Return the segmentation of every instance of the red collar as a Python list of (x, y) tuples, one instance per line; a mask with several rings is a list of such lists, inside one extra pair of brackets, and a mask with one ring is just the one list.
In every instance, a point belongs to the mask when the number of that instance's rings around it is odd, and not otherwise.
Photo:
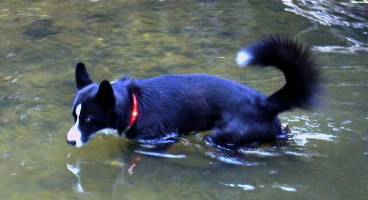
[(126, 131), (132, 127), (135, 122), (137, 118), (139, 113), (138, 110), (138, 104), (137, 99), (135, 93), (132, 93), (132, 108), (130, 116), (130, 119), (127, 127), (125, 131)]

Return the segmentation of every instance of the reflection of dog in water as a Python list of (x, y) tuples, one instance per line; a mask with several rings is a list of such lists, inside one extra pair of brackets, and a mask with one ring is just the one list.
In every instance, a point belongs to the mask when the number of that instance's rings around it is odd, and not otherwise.
[(99, 130), (112, 131), (120, 137), (124, 132), (127, 137), (147, 145), (168, 145), (178, 141), (180, 137), (191, 132), (211, 130), (211, 134), (205, 137), (207, 143), (214, 146), (233, 149), (245, 146), (251, 146), (266, 142), (271, 142), (283, 134), (278, 114), (296, 108), (308, 108), (314, 104), (316, 94), (318, 90), (318, 71), (308, 48), (289, 38), (282, 36), (272, 36), (239, 51), (236, 61), (242, 67), (247, 65), (274, 66), (284, 73), (286, 81), (284, 87), (269, 96), (234, 81), (214, 76), (201, 74), (177, 75), (167, 75), (145, 79), (136, 80), (124, 77), (111, 83), (105, 80), (98, 84), (91, 81), (83, 63), (78, 63), (76, 67), (76, 81), (78, 91), (74, 103), (72, 113), (75, 120), (75, 124), (68, 133), (67, 138), (68, 143), (77, 147), (84, 146)]

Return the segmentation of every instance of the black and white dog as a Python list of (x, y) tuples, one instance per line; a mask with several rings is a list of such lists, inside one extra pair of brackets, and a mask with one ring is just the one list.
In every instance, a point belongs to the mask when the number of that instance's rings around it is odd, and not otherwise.
[(67, 142), (76, 147), (84, 146), (96, 133), (102, 130), (114, 131), (119, 137), (125, 133), (126, 137), (144, 144), (156, 145), (176, 143), (183, 135), (193, 132), (211, 130), (210, 134), (205, 137), (207, 144), (219, 147), (234, 149), (246, 146), (251, 146), (266, 142), (273, 142), (283, 131), (277, 114), (296, 108), (308, 108), (314, 105), (318, 91), (319, 81), (319, 74), (310, 50), (294, 40), (287, 37), (278, 35), (266, 38), (261, 41), (243, 49), (238, 54), (236, 60), (239, 65), (243, 67), (247, 65), (274, 66), (283, 72), (287, 83), (280, 90), (269, 96), (263, 94), (246, 86), (230, 80), (214, 76), (201, 74), (179, 75), (165, 75), (146, 79), (136, 80), (124, 77), (112, 83), (105, 80), (98, 84), (91, 81), (83, 63), (78, 63), (76, 67), (76, 76), (77, 92), (72, 111), (76, 123), (67, 134)]

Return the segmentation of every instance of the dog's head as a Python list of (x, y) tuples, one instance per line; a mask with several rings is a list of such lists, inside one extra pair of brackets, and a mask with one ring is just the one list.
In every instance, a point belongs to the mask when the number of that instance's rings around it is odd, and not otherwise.
[(83, 63), (78, 63), (76, 67), (76, 76), (77, 92), (72, 111), (75, 122), (67, 134), (67, 142), (76, 147), (80, 147), (86, 144), (94, 135), (98, 131), (109, 128), (113, 128), (117, 120), (117, 116), (115, 109), (116, 100), (112, 86), (107, 80), (103, 81), (99, 84), (93, 83), (90, 78)]

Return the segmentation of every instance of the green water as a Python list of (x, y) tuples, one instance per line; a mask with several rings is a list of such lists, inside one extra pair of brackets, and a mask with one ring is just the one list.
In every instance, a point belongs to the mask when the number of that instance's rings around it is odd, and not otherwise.
[[(368, 96), (368, 4), (353, 4), (348, 1), (325, 1), (187, 0), (143, 0), (137, 1), (119, 0), (48, 0), (11, 0), (0, 2), (0, 163), (0, 199), (152, 199), (156, 200), (183, 199), (366, 199), (368, 194), (368, 107), (366, 103)], [(232, 79), (251, 86), (269, 94), (281, 87), (284, 80), (280, 73), (272, 69), (247, 68), (242, 70), (234, 65), (234, 58), (238, 49), (264, 35), (282, 32), (294, 36), (311, 46), (318, 58), (323, 74), (325, 92), (323, 96), (324, 106), (309, 112), (299, 110), (282, 114), (281, 119), (291, 127), (294, 136), (289, 145), (277, 148), (265, 147), (245, 150), (237, 154), (219, 151), (205, 145), (200, 134), (185, 138), (168, 150), (166, 155), (176, 158), (161, 158), (143, 155), (141, 151), (150, 151), (136, 146), (125, 138), (97, 136), (84, 148), (76, 149), (66, 144), (66, 133), (74, 122), (70, 112), (75, 92), (74, 67), (79, 60), (85, 62), (94, 80), (113, 79), (129, 74), (137, 78), (142, 78), (171, 73), (208, 73)]]

